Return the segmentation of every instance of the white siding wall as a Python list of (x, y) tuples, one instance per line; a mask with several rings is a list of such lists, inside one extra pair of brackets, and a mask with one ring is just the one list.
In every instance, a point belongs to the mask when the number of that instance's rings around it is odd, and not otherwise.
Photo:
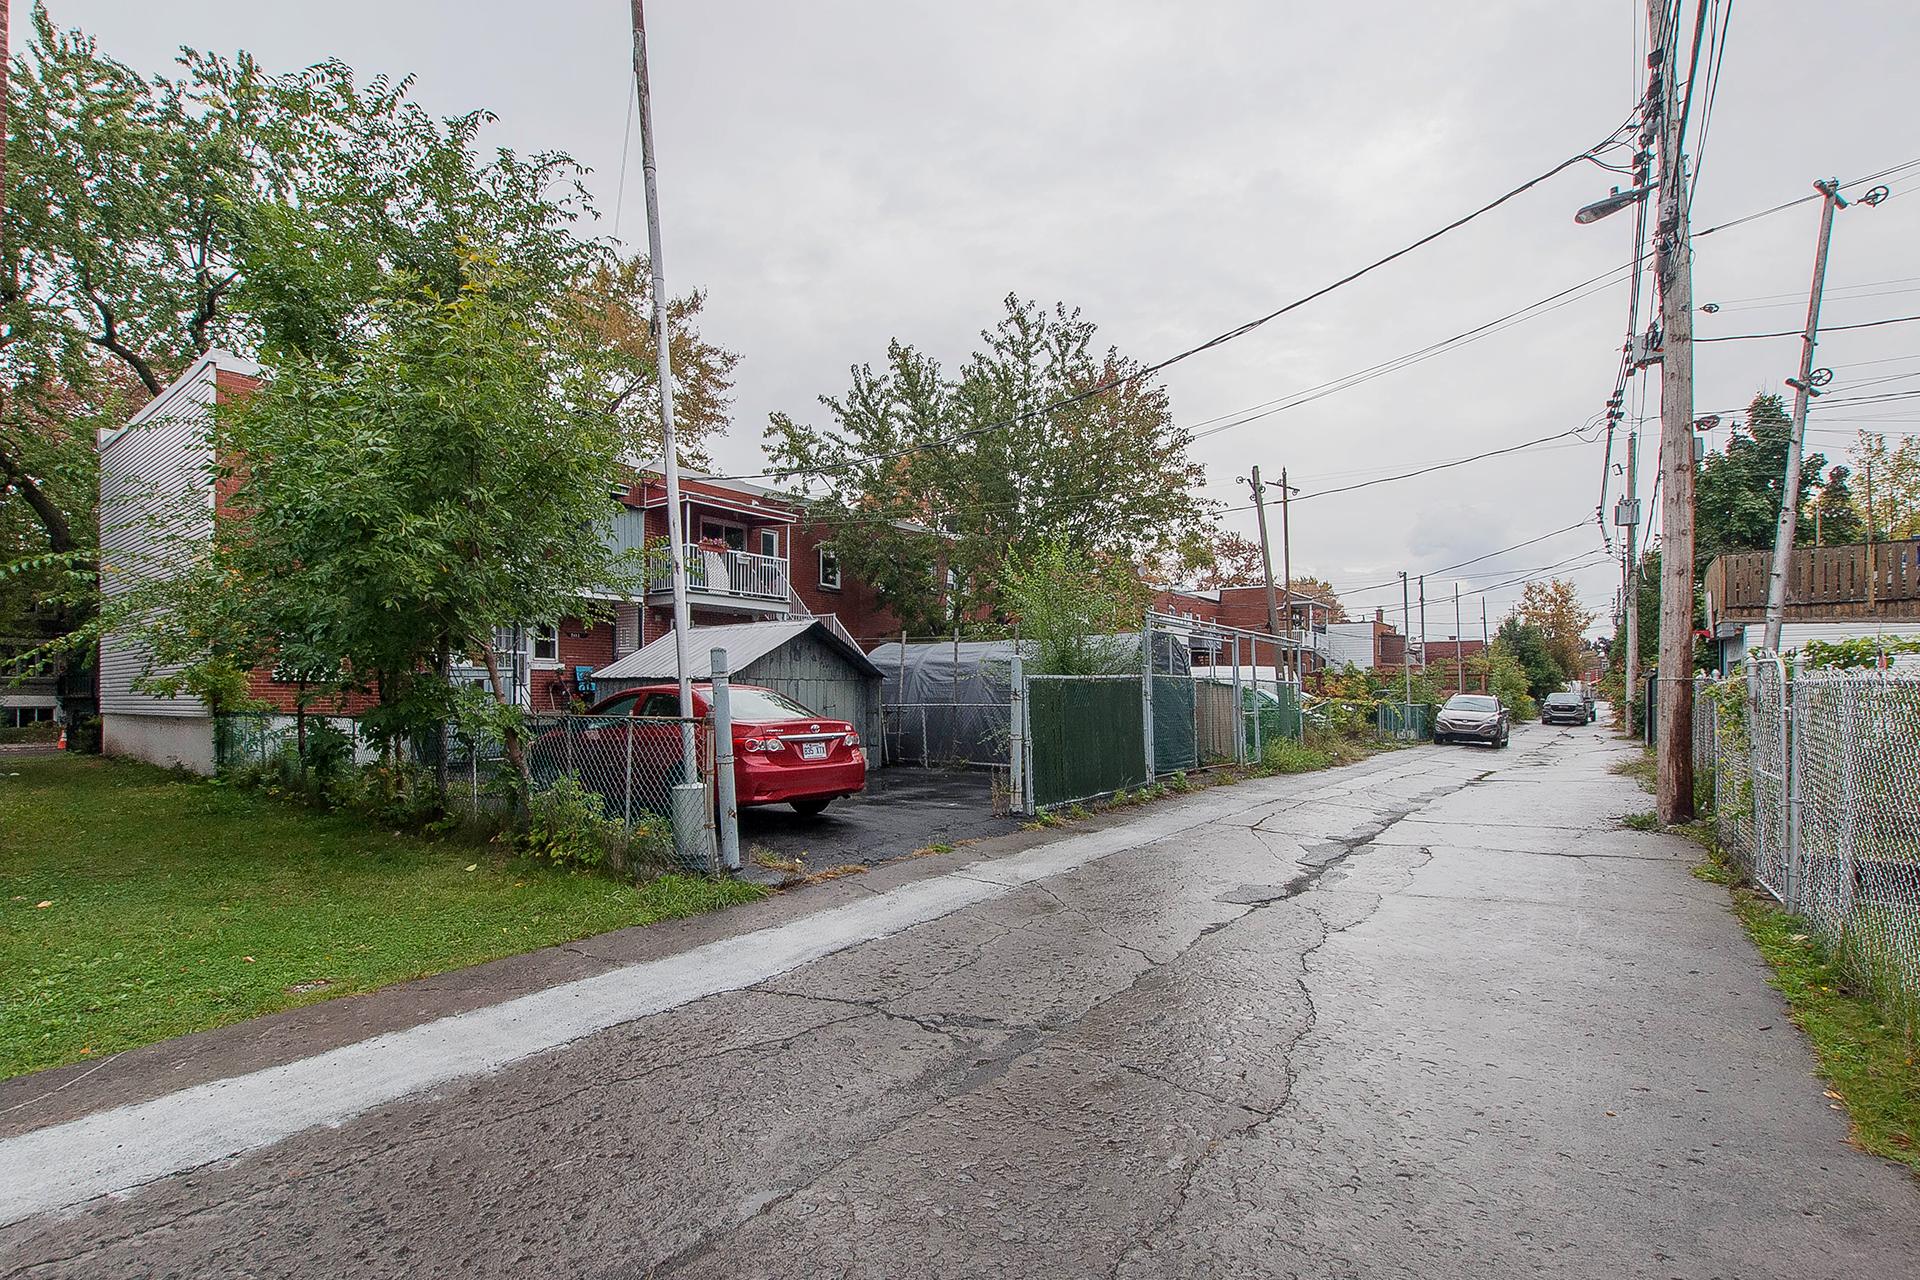
[(1321, 649), (1329, 669), (1338, 670), (1350, 663), (1362, 671), (1373, 667), (1374, 646), (1372, 622), (1329, 623), (1324, 634)]
[[(212, 531), (211, 446), (210, 433), (216, 362), (206, 358), (134, 416), (126, 427), (102, 437), (100, 459), (100, 531), (102, 595), (112, 598), (151, 578), (168, 576), (196, 543), (204, 547)], [(99, 671), (100, 705), (103, 715), (206, 716), (206, 706), (194, 697), (164, 698), (134, 690), (133, 685), (146, 671), (149, 657), (145, 646), (112, 632), (102, 639)]]

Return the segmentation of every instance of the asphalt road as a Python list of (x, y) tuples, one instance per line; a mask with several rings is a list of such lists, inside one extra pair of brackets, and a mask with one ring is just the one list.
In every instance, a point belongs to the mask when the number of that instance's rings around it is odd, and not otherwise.
[(937, 844), (957, 844), (1016, 831), (1024, 819), (992, 814), (991, 774), (984, 770), (891, 766), (872, 770), (863, 794), (835, 800), (825, 812), (810, 816), (798, 814), (786, 805), (748, 808), (740, 811), (740, 837), (744, 850), (803, 860), (810, 870), (837, 865), (877, 863)]
[(0, 1274), (43, 1276), (352, 1276), (1037, 1277), (1289, 1276), (1898, 1277), (1920, 1257), (1920, 1194), (1906, 1171), (1853, 1150), (1722, 891), (1687, 874), (1695, 852), (1682, 839), (1618, 826), (1648, 800), (1607, 766), (1626, 752), (1596, 728), (1519, 730), (1509, 750), (1418, 747), (1333, 773), (1241, 784), (1043, 837), (1026, 834), (885, 868), (719, 917), (647, 930), (125, 1055), (104, 1069), (10, 1082), (0, 1097)]

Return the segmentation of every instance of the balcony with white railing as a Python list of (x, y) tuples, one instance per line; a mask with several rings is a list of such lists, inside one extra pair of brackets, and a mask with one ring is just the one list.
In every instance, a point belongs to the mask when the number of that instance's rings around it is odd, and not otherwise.
[[(788, 561), (783, 557), (763, 555), (731, 549), (716, 549), (690, 545), (684, 549), (689, 600), (698, 607), (742, 609), (749, 612), (787, 612), (790, 598)], [(665, 603), (671, 596), (670, 571), (665, 564), (655, 566), (648, 584), (648, 603)]]

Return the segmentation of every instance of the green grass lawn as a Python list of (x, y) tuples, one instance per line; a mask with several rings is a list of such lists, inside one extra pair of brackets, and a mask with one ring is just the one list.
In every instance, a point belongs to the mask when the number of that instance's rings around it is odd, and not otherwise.
[(318, 813), (260, 796), (142, 766), (84, 756), (0, 759), (0, 1077), (86, 1060), (171, 1036), (628, 926), (690, 915), (762, 895), (754, 885), (670, 875), (637, 887), (601, 877), (550, 870), (471, 845), (438, 843), (373, 829), (358, 815)]

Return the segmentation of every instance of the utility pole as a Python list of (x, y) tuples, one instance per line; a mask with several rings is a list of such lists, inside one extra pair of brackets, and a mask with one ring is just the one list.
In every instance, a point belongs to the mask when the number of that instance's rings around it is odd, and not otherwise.
[[(1269, 628), (1277, 638), (1280, 634), (1279, 617), (1264, 504), (1264, 487), (1261, 480), (1259, 465), (1254, 465), (1251, 470), (1250, 484), (1256, 509)], [(1284, 499), (1284, 483), (1283, 479), (1283, 503)]]
[(1802, 458), (1807, 414), (1811, 397), (1819, 393), (1813, 387), (1813, 363), (1834, 212), (1847, 207), (1847, 201), (1839, 193), (1836, 178), (1813, 184), (1824, 197), (1798, 377), (1788, 381), (1795, 391), (1791, 433), (1771, 568), (1763, 644), (1769, 653), (1779, 653), (1790, 559), (1797, 532), (1797, 506), (1801, 486)]
[(1623, 662), (1623, 687), (1625, 694), (1624, 727), (1627, 732), (1635, 732), (1631, 720), (1631, 709), (1640, 679), (1640, 630), (1639, 587), (1641, 575), (1637, 534), (1640, 522), (1638, 507), (1638, 437), (1640, 420), (1635, 417), (1629, 428), (1627, 456), (1626, 514), (1630, 517), (1624, 522), (1623, 575), (1625, 626), (1625, 652)]
[(1867, 512), (1866, 531), (1867, 605), (1870, 615), (1876, 603), (1877, 566), (1875, 545), (1876, 539), (1873, 486), (1873, 457), (1869, 452), (1865, 457), (1866, 482), (1865, 487)]
[(1421, 668), (1424, 677), (1428, 665), (1427, 658), (1427, 643), (1424, 588), (1424, 575), (1419, 575), (1418, 580), (1419, 624)]
[(1485, 684), (1482, 691), (1490, 693), (1491, 669), (1491, 655), (1485, 597), (1483, 593), (1481, 610), (1482, 614), (1483, 654), (1488, 664)]
[[(1293, 633), (1293, 599), (1291, 585), (1289, 500), (1291, 488), (1288, 482), (1287, 469), (1283, 466), (1280, 486), (1281, 498), (1284, 593), (1286, 626), (1289, 634)], [(1294, 646), (1293, 666), (1296, 679), (1300, 677), (1299, 648), (1297, 642)]]
[(1660, 299), (1662, 328), (1660, 477), (1663, 483), (1657, 758), (1657, 809), (1662, 822), (1673, 825), (1691, 818), (1694, 812), (1692, 750), (1694, 559), (1694, 516), (1693, 351), (1690, 230), (1684, 158), (1680, 149), (1683, 121), (1677, 109), (1677, 88), (1673, 52), (1677, 50), (1678, 8), (1669, 29), (1667, 0), (1647, 0), (1649, 30), (1656, 82), (1648, 102), (1658, 121), (1659, 218), (1656, 225), (1654, 271)]
[(1411, 706), (1411, 655), (1409, 649), (1411, 634), (1411, 610), (1408, 591), (1408, 574), (1403, 570), (1399, 575), (1401, 579), (1403, 592), (1403, 673), (1406, 705)]
[(632, 53), (642, 150), (642, 166), (648, 235), (662, 433), (675, 656), (681, 724), (683, 783), (700, 783), (693, 722), (687, 634), (690, 627), (675, 420), (668, 311), (657, 187), (657, 176), (646, 49), (643, 0), (631, 0), (633, 43)]
[(1455, 638), (1457, 675), (1456, 692), (1465, 692), (1464, 673), (1464, 635), (1461, 624), (1461, 617), (1459, 587), (1457, 581), (1454, 586), (1454, 598), (1456, 617), (1456, 627)]

